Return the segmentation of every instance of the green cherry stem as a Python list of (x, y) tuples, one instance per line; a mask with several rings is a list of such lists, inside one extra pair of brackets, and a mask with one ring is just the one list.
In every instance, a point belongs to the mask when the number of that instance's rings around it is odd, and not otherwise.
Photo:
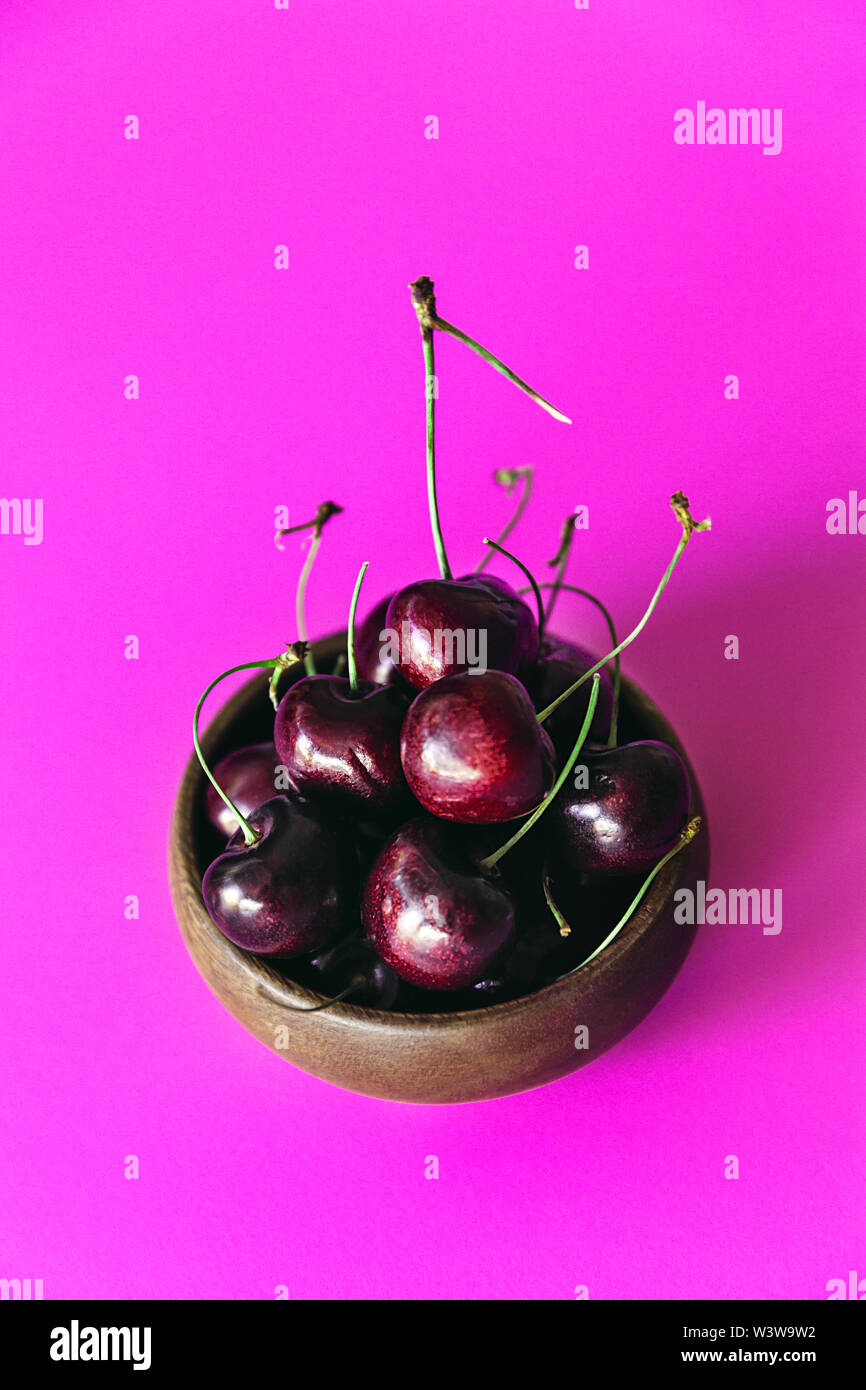
[(492, 869), (504, 856), (535, 824), (555, 798), (574, 766), (588, 734), (598, 700), (599, 683), (600, 677), (596, 674), (593, 679), (585, 718), (573, 750), (550, 791), (514, 834), (499, 849), (480, 861), (483, 869)]
[(432, 282), (423, 277), (409, 286), (421, 331), (425, 370), (427, 490), (431, 527), (441, 578), (448, 580), (453, 578), (446, 552), (440, 522), (436, 484), (435, 457), (435, 407), (436, 391), (435, 358), (433, 336), (435, 313), (435, 302)]
[[(578, 966), (565, 974), (571, 974), (587, 965), (606, 949), (628, 923), (656, 877), (661, 871), (687, 844), (692, 842), (701, 829), (701, 818), (697, 816), (691, 819), (683, 831), (677, 844), (660, 859), (650, 872), (630, 905), (614, 928), (596, 949)], [(562, 932), (562, 924), (564, 920), (558, 910), (554, 908), (546, 886), (545, 888), (547, 899)]]
[(515, 556), (499, 544), (485, 537), (483, 543), (492, 550), (500, 553), (519, 567), (529, 581), (530, 586), (535, 595), (538, 612), (538, 622), (539, 640), (543, 635), (543, 630), (545, 618), (544, 607), (539, 587), (528, 567)]
[(509, 367), (461, 330), (439, 317), (437, 312), (433, 280), (423, 275), (409, 286), (421, 331), (425, 365), (427, 408), (427, 469), (428, 499), (433, 537), (442, 579), (452, 579), (441, 532), (436, 491), (434, 430), (436, 382), (433, 339), (436, 329), (455, 338), (474, 351), (555, 418), (567, 424), (572, 422), (512, 371)]
[(514, 373), (511, 369), (492, 353), (462, 331), (440, 317), (437, 313), (434, 292), (434, 285), (430, 277), (422, 276), (410, 286), (422, 329), (439, 330), (453, 337), (478, 354), (496, 370), (514, 384), (557, 420), (568, 424), (572, 421)]
[(555, 419), (566, 424), (571, 424), (572, 420), (560, 411), (531, 387), (498, 358), (473, 339), (446, 321), (437, 317), (435, 327), (453, 337), (477, 353), (491, 366), (525, 393)]
[(547, 604), (546, 616), (549, 623), (559, 593), (562, 587), (569, 558), (575, 527), (575, 518), (573, 514), (566, 518), (561, 532), (559, 548), (556, 555), (549, 563), (550, 567), (557, 569)]
[[(518, 503), (512, 516), (496, 539), (500, 547), (517, 525), (526, 508), (531, 495), (533, 480), (533, 468), (527, 465), (523, 467), (497, 470), (494, 474), (494, 481), (505, 490), (508, 496), (512, 496), (519, 483), (523, 485)], [(483, 556), (475, 572), (482, 573), (491, 559), (489, 550)]]
[(278, 687), (280, 678), (284, 670), (294, 663), (305, 660), (309, 645), (304, 641), (297, 641), (287, 645), (285, 653), (279, 663), (274, 664), (271, 676), (268, 683), (268, 692), (271, 703), (276, 712), (279, 705)]
[(542, 883), (544, 894), (548, 907), (555, 919), (559, 927), (560, 935), (565, 938), (571, 934), (571, 928), (562, 915), (552, 896), (549, 877), (547, 873), (543, 871), (542, 878)]
[(277, 533), (276, 538), (312, 527), (312, 537), (298, 581), (296, 592), (296, 623), (300, 640), (307, 644), (307, 651), (304, 660), (306, 676), (316, 675), (315, 661), (309, 648), (305, 608), (305, 597), (307, 584), (319, 547), (324, 526), (331, 517), (343, 511), (342, 507), (328, 500), (320, 505), (312, 522), (285, 529)]
[[(305, 601), (306, 588), (319, 547), (321, 539), (321, 531), (314, 531), (310, 541), (307, 553), (299, 578), (296, 591), (296, 624), (301, 640), (308, 643), (308, 632), (306, 620)], [(306, 676), (314, 676), (316, 672), (315, 660), (309, 650), (304, 659), (305, 672)]]
[(710, 530), (710, 518), (700, 523), (695, 523), (688, 510), (688, 501), (682, 493), (675, 493), (671, 499), (671, 505), (683, 528), (683, 533), (675, 552), (643, 616), (631, 633), (610, 652), (537, 715), (540, 724), (602, 667), (612, 660), (636, 639), (648, 621), (668, 583), (674, 570), (694, 531)]
[(258, 842), (262, 837), (252, 827), (215, 779), (202, 752), (199, 736), (199, 723), (201, 711), (208, 696), (217, 685), (229, 676), (247, 670), (276, 668), (281, 670), (301, 659), (295, 649), (301, 644), (296, 644), (277, 658), (268, 660), (243, 663), (227, 670), (214, 679), (205, 690), (196, 707), (193, 719), (193, 742), (195, 751), (203, 771), (225, 804), (236, 818), (243, 833), (245, 843), (248, 847)]
[(441, 318), (437, 317), (435, 327), (453, 337), (477, 353), (491, 366), (525, 393), (555, 419), (566, 424), (571, 424), (572, 420), (560, 411), (531, 387), (498, 358), (488, 350), (457, 328)]
[[(593, 603), (603, 615), (607, 624), (613, 649), (616, 649), (618, 640), (614, 624), (608, 609), (597, 596), (584, 589), (555, 580), (553, 584), (542, 583), (540, 589), (553, 588), (556, 583), (561, 590), (581, 596)], [(614, 659), (613, 695), (611, 721), (607, 746), (612, 748), (616, 745), (621, 683), (621, 666), (619, 653)], [(546, 613), (546, 621), (550, 620), (550, 606)], [(529, 591), (525, 589), (518, 592), (522, 595)]]
[(364, 562), (360, 569), (351, 600), (348, 623), (347, 640), (347, 650), (348, 676), (352, 693), (356, 693), (358, 684), (355, 651), (355, 619), (357, 606), (364, 577), (369, 566), (369, 562)]

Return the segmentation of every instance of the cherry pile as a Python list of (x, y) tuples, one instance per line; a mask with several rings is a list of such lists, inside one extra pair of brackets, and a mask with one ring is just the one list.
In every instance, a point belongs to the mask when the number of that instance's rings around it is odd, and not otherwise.
[[(565, 525), (553, 583), (543, 586), (502, 545), (525, 504), (532, 478), (525, 469), (501, 475), (506, 486), (526, 485), (517, 514), (474, 572), (453, 577), (439, 525), (434, 452), (434, 333), (446, 332), (473, 349), (557, 419), (567, 420), (493, 355), (437, 315), (432, 283), (424, 277), (411, 287), (422, 335), (427, 383), (427, 469), (431, 522), (440, 576), (413, 581), (383, 600), (356, 626), (356, 612), (367, 563), (362, 566), (350, 605), (346, 649), (331, 672), (317, 672), (304, 617), (304, 591), (326, 522), (341, 509), (327, 502), (308, 525), (311, 541), (297, 590), (297, 641), (275, 658), (234, 667), (211, 683), (197, 706), (192, 737), (208, 781), (204, 805), (209, 821), (229, 841), (203, 874), (202, 897), (214, 924), (238, 947), (286, 967), (293, 979), (325, 996), (321, 1009), (341, 1000), (368, 1007), (427, 1012), (471, 1008), (520, 997), (586, 964), (608, 946), (632, 915), (656, 874), (698, 831), (687, 770), (673, 747), (647, 739), (619, 742), (620, 655), (646, 625), (692, 534), (710, 525), (694, 522), (681, 492), (670, 499), (683, 535), (640, 623), (619, 643), (607, 609), (588, 593), (607, 621), (612, 648), (602, 659), (546, 630), (564, 580), (573, 525)], [(272, 741), (234, 750), (211, 771), (200, 750), (198, 726), (204, 699), (224, 676), (255, 667), (267, 671), (275, 712)], [(521, 591), (485, 570), (495, 553), (520, 568), (529, 583)], [(280, 677), (303, 662), (304, 671), (279, 698)]]

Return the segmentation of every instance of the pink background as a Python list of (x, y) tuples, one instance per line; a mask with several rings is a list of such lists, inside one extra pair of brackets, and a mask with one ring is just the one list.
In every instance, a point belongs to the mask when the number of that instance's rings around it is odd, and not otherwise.
[[(827, 535), (826, 502), (866, 485), (863, 461), (864, 303), (863, 15), (860, 0), (572, 5), (571, 0), (292, 1), (287, 14), (267, 0), (150, 0), (150, 4), (7, 0), (0, 20), (3, 309), (0, 319), (0, 494), (45, 499), (43, 545), (0, 536), (2, 599), (2, 1067), (0, 1277), (43, 1277), (46, 1297), (271, 1298), (282, 1283), (293, 1297), (568, 1299), (584, 1284), (592, 1298), (825, 1298), (827, 1280), (866, 1269), (862, 1196), (863, 723), (865, 537)], [(166, 832), (198, 694), (221, 668), (272, 653), (294, 636), (293, 597), (301, 546), (273, 547), (273, 508), (285, 503), (299, 522), (328, 496), (345, 506), (323, 545), (308, 601), (316, 632), (342, 624), (359, 561), (371, 559), (365, 599), (435, 569), (424, 496), (423, 365), (406, 282), (425, 272), (435, 278), (441, 312), (490, 346), (575, 419), (557, 425), (460, 345), (440, 339), (439, 461), (444, 526), (454, 566), (467, 569), (509, 512), (490, 475), (499, 465), (535, 464), (536, 497), (513, 545), (543, 571), (566, 511), (587, 504), (591, 528), (577, 537), (571, 579), (605, 595), (624, 629), (638, 617), (678, 538), (666, 498), (681, 486), (715, 529), (695, 541), (628, 667), (667, 711), (692, 752), (710, 809), (714, 886), (783, 889), (784, 930), (707, 926), (667, 998), (627, 1041), (580, 1074), (535, 1093), (468, 1107), (412, 1108), (352, 1096), (289, 1068), (226, 1015), (194, 972), (174, 922), (165, 875)], [(697, 103), (783, 108), (783, 152), (674, 145), (673, 111)], [(601, 644), (593, 612), (566, 599), (559, 625)], [(123, 399), (127, 374), (140, 375), (141, 399)], [(140, 637), (140, 661), (124, 660), (125, 635)], [(589, 270), (573, 269), (574, 245), (589, 245)], [(140, 141), (122, 138), (127, 114), (140, 117)], [(739, 662), (722, 658), (726, 635), (740, 637)], [(290, 246), (290, 270), (273, 268), (276, 244)], [(728, 373), (740, 376), (740, 400), (723, 398)], [(123, 918), (129, 893), (141, 899), (140, 921)], [(140, 1180), (124, 1179), (126, 1155), (139, 1156)], [(722, 1177), (729, 1154), (740, 1159), (739, 1181)], [(436, 1154), (441, 1178), (425, 1180), (425, 1157)]]

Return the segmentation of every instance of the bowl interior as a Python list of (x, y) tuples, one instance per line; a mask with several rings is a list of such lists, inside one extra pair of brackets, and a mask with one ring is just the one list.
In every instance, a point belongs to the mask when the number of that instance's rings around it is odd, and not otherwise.
[[(233, 957), (237, 967), (258, 977), (258, 989), (273, 999), (307, 1007), (323, 1001), (324, 997), (293, 979), (291, 960), (276, 967), (265, 959), (245, 953), (222, 937), (207, 915), (200, 892), (201, 877), (209, 864), (225, 847), (225, 840), (209, 821), (205, 812), (206, 780), (194, 757), (188, 768), (177, 814), (189, 823), (180, 827), (190, 851), (188, 876), (197, 880), (188, 886), (197, 894), (204, 926), (220, 938), (221, 949)], [(242, 687), (214, 718), (201, 742), (211, 767), (229, 752), (246, 745), (272, 739), (274, 714), (267, 692), (268, 673), (261, 673)], [(576, 977), (564, 976), (530, 995), (466, 1010), (450, 1009), (435, 1013), (382, 1011), (342, 1002), (331, 1007), (329, 1014), (378, 1022), (391, 1028), (441, 1020), (442, 1024), (488, 1017), (513, 1010), (526, 1000), (560, 989), (568, 981), (573, 989)], [(691, 847), (675, 857), (656, 878), (629, 923), (607, 950), (578, 973), (589, 983), (599, 970), (613, 963), (646, 924), (651, 923), (683, 875)], [(624, 678), (619, 722), (621, 743), (650, 737), (670, 742), (684, 757), (684, 751), (663, 716), (640, 691)], [(345, 649), (345, 634), (338, 634), (314, 646), (318, 672), (329, 672)], [(300, 666), (282, 677), (280, 693), (304, 673)]]

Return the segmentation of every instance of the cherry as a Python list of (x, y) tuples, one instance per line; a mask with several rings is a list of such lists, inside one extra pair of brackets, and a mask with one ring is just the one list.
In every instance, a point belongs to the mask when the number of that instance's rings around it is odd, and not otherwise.
[(520, 681), (501, 671), (489, 670), (483, 674), (465, 673), (445, 677), (425, 689), (415, 698), (404, 721), (400, 747), (403, 767), (410, 789), (427, 811), (444, 819), (469, 823), (503, 822), (529, 813), (541, 802), (555, 778), (555, 755), (550, 739), (537, 720), (533, 705)]
[(473, 574), (460, 579), (421, 580), (398, 591), (389, 602), (385, 624), (391, 635), (391, 656), (402, 675), (419, 690), (445, 677), (469, 670), (490, 668), (516, 674), (530, 668), (538, 656), (538, 626), (530, 609), (505, 580), (486, 574)]
[(409, 698), (399, 688), (358, 681), (355, 636), (355, 616), (361, 587), (368, 565), (366, 561), (359, 571), (350, 606), (347, 643), (348, 679), (336, 676), (307, 676), (292, 685), (278, 706), (275, 721), (275, 743), (280, 758), (302, 795), (310, 795), (344, 810), (389, 816), (407, 808), (410, 799), (400, 761), (400, 733)]
[[(598, 658), (571, 641), (551, 636), (544, 639), (537, 667), (527, 681), (536, 709), (543, 710), (596, 665)], [(584, 720), (589, 696), (589, 685), (584, 685), (553, 711), (545, 725), (559, 755), (563, 756), (573, 744), (576, 731)], [(589, 735), (601, 741), (607, 740), (613, 709), (613, 683), (607, 668), (602, 668), (597, 709)]]
[(308, 963), (307, 977), (318, 992), (333, 995), (353, 1003), (372, 1008), (391, 1009), (397, 1001), (401, 990), (401, 980), (362, 937), (352, 936), (313, 956)]
[[(567, 875), (547, 876), (547, 890), (561, 912), (568, 929), (564, 936), (549, 912), (548, 917), (554, 930), (545, 934), (545, 945), (539, 956), (539, 985), (547, 984), (580, 965), (603, 940), (623, 915), (636, 896), (643, 880), (638, 876), (599, 878), (573, 872)], [(541, 940), (539, 931), (535, 941)]]
[[(235, 750), (221, 760), (214, 770), (214, 776), (240, 811), (246, 816), (262, 804), (276, 795), (278, 790), (296, 791), (289, 779), (280, 774), (282, 786), (277, 787), (277, 770), (279, 763), (273, 742), (265, 742)], [(209, 781), (205, 790), (205, 811), (211, 823), (227, 837), (233, 836), (241, 824)]]
[(407, 807), (410, 800), (400, 761), (400, 731), (409, 700), (397, 688), (359, 681), (353, 691), (350, 679), (333, 676), (302, 677), (289, 688), (279, 704), (275, 720), (274, 736), (278, 756), (301, 795), (343, 810), (358, 810), (373, 815), (392, 815)]
[(598, 679), (595, 675), (586, 718), (570, 755), (549, 793), (504, 844), (481, 859), (486, 831), (472, 833), (434, 820), (416, 820), (402, 827), (386, 842), (372, 868), (363, 894), (362, 917), (370, 943), (402, 978), (422, 989), (460, 990), (486, 979), (504, 958), (514, 938), (515, 905), (495, 867), (527, 835), (554, 800), (579, 754), (597, 703)]
[[(700, 830), (697, 817), (685, 830), (672, 851), (658, 862), (647, 878), (594, 878), (588, 875), (562, 876), (553, 881), (546, 875), (538, 855), (510, 858), (503, 878), (518, 908), (514, 946), (496, 972), (468, 989), (451, 993), (447, 1001), (447, 1010), (479, 1008), (519, 998), (548, 985), (585, 964), (609, 944), (630, 919), (658, 871)], [(436, 1012), (439, 994), (409, 989), (403, 1006), (417, 1012)]]
[[(202, 882), (203, 901), (215, 925), (236, 945), (255, 954), (287, 958), (324, 948), (349, 930), (356, 906), (352, 843), (346, 832), (328, 822), (309, 806), (278, 795), (257, 808), (205, 873)], [(249, 843), (248, 832), (256, 837)]]
[(645, 872), (676, 844), (688, 820), (690, 789), (686, 768), (674, 749), (659, 741), (641, 741), (612, 748), (583, 750), (580, 766), (586, 767), (586, 776), (569, 779), (560, 791), (551, 808), (546, 827), (549, 839), (549, 861), (553, 875), (579, 870), (591, 874), (626, 876)]
[(400, 828), (385, 844), (370, 873), (363, 895), (362, 917), (370, 944), (398, 976), (423, 989), (459, 990), (487, 977), (512, 944), (515, 925), (513, 901), (471, 855), (464, 833), (432, 820), (417, 819)]
[(388, 595), (373, 608), (358, 629), (355, 638), (355, 648), (358, 674), (362, 679), (383, 685), (399, 682), (402, 686), (403, 679), (390, 656), (386, 655), (387, 649), (380, 635), (386, 626), (387, 610), (393, 595)]
[(548, 906), (543, 888), (545, 847), (542, 835), (525, 837), (502, 862), (501, 870), (504, 885), (516, 905), (516, 930), (514, 947), (495, 977), (479, 983), (475, 988), (475, 1005), (483, 1001), (490, 1003), (517, 998), (529, 993), (562, 972), (549, 965), (561, 954), (564, 943), (559, 927)]

